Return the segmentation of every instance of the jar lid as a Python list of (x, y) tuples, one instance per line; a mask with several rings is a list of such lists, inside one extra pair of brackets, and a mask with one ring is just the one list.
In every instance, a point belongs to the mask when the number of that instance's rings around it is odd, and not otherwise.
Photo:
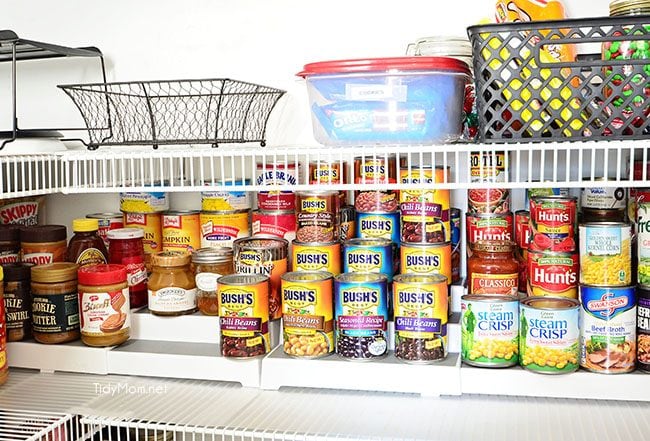
[(126, 282), (127, 278), (126, 266), (117, 264), (98, 264), (85, 266), (78, 269), (78, 283), (82, 285), (88, 285), (95, 286), (115, 284)]
[(646, 14), (650, 13), (650, 0), (614, 0), (609, 4), (610, 16), (631, 15), (637, 15)]
[(185, 253), (177, 251), (163, 251), (151, 255), (151, 265), (154, 266), (175, 267), (189, 265), (191, 256)]
[(0, 226), (0, 241), (7, 242), (20, 242), (20, 229), (21, 229), (20, 225), (10, 224), (4, 224)]
[(479, 240), (470, 245), (471, 250), (476, 251), (482, 252), (499, 253), (507, 253), (512, 251), (514, 244), (512, 241), (497, 241)]
[(20, 236), (22, 242), (30, 243), (53, 242), (61, 241), (67, 239), (67, 228), (63, 225), (43, 225), (39, 226), (25, 227), (21, 229)]
[(9, 263), (1, 265), (4, 272), (4, 281), (9, 282), (14, 281), (29, 280), (31, 275), (31, 269), (33, 265), (25, 263)]
[(99, 227), (98, 223), (98, 219), (90, 218), (81, 218), (77, 219), (74, 219), (72, 223), (73, 232), (88, 232), (97, 231)]
[(140, 228), (129, 227), (125, 228), (121, 228), (109, 230), (106, 235), (109, 240), (114, 240), (135, 239), (144, 237), (144, 230)]
[(101, 213), (97, 213), (87, 214), (85, 218), (96, 219), (104, 220), (109, 219), (122, 219), (124, 215), (120, 212), (103, 212)]
[(79, 265), (75, 263), (67, 262), (56, 262), (48, 264), (33, 266), (31, 269), (31, 280), (34, 282), (52, 283), (59, 282), (71, 281), (77, 279), (77, 272)]
[(193, 251), (191, 258), (192, 262), (201, 264), (218, 263), (223, 263), (232, 261), (233, 257), (233, 249), (230, 247), (205, 247)]
[(328, 61), (312, 63), (305, 65), (303, 70), (296, 76), (306, 77), (312, 75), (362, 73), (372, 72), (423, 71), (440, 70), (454, 72), (463, 73), (469, 76), (470, 73), (468, 64), (455, 58), (443, 57), (409, 56), (404, 57), (381, 58), (367, 59), (355, 59)]

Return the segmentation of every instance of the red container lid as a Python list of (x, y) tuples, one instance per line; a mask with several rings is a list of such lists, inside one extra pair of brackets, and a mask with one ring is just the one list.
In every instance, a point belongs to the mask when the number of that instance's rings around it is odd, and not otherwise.
[(126, 266), (117, 264), (99, 264), (95, 265), (91, 265), (79, 268), (78, 273), (78, 284), (83, 285), (98, 286), (115, 284), (125, 282), (127, 278)]
[(303, 70), (297, 76), (305, 77), (311, 75), (346, 73), (383, 72), (391, 70), (402, 71), (412, 71), (441, 70), (460, 73), (471, 74), (468, 65), (464, 62), (454, 58), (446, 57), (411, 56), (409, 57), (375, 58), (373, 59), (356, 59), (328, 61), (306, 64)]

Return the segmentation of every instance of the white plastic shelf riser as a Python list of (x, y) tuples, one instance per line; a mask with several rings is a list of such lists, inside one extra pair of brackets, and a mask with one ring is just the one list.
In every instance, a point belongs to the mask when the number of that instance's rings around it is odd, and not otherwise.
[(47, 372), (60, 371), (85, 373), (102, 374), (107, 374), (107, 354), (111, 348), (95, 348), (84, 345), (81, 341), (77, 341), (64, 344), (49, 345), (39, 343), (33, 340), (17, 342), (11, 342), (7, 344), (8, 362), (10, 367), (37, 369)]
[(460, 358), (458, 353), (450, 353), (446, 359), (430, 364), (408, 364), (396, 358), (391, 350), (386, 357), (364, 362), (346, 360), (334, 354), (322, 358), (310, 360), (293, 358), (285, 354), (282, 347), (276, 347), (262, 362), (261, 388), (265, 389), (276, 390), (283, 386), (391, 392), (416, 393), (426, 396), (460, 395)]

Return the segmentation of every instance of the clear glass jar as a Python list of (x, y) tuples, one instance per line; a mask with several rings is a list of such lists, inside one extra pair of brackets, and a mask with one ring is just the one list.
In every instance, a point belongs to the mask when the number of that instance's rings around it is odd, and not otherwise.
[(148, 307), (152, 314), (164, 316), (175, 316), (193, 313), (197, 311), (196, 296), (196, 285), (193, 273), (190, 268), (190, 254), (174, 251), (164, 251), (151, 256), (152, 271), (148, 283)]
[(217, 280), (220, 276), (234, 274), (233, 257), (233, 249), (230, 247), (220, 247), (218, 248), (201, 248), (192, 252), (192, 263), (197, 289), (197, 305), (200, 312), (205, 315), (215, 316), (219, 314), (217, 291)]
[(138, 308), (147, 305), (147, 282), (148, 274), (145, 266), (144, 239), (144, 231), (139, 228), (119, 228), (107, 231), (107, 238), (109, 242), (109, 263), (114, 264), (125, 265), (127, 270), (127, 279), (129, 290), (130, 304), (131, 308)]
[(468, 260), (468, 294), (511, 295), (509, 296), (518, 296), (519, 264), (514, 255), (514, 243), (510, 241), (477, 241), (471, 245), (472, 256)]

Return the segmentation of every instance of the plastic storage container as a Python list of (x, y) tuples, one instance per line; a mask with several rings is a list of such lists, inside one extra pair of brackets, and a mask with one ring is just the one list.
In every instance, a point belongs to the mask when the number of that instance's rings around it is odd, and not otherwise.
[(361, 143), (372, 144), (419, 144), (455, 141), (462, 135), (464, 86), (470, 81), (470, 72), (467, 64), (459, 60), (446, 57), (397, 57), (393, 58), (358, 59), (322, 62), (307, 64), (298, 75), (306, 79), (315, 138), (320, 143), (331, 146), (357, 145)]

